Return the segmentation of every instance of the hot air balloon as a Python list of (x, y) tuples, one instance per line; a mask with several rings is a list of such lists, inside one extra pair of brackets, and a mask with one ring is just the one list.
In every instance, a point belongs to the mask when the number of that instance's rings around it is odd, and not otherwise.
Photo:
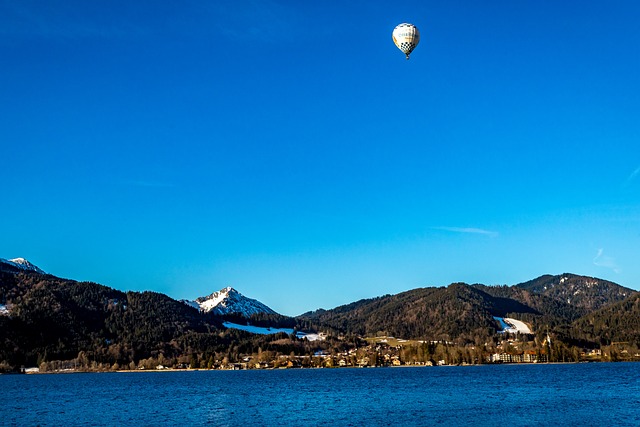
[(396, 46), (406, 55), (406, 59), (408, 60), (411, 53), (419, 43), (420, 35), (418, 28), (412, 24), (408, 23), (402, 23), (394, 28), (392, 35), (393, 40)]

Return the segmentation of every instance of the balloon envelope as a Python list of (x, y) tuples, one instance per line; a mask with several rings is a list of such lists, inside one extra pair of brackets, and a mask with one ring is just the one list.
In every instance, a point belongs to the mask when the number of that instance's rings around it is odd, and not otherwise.
[(405, 54), (408, 60), (409, 56), (418, 44), (420, 40), (420, 34), (418, 29), (413, 24), (407, 23), (402, 23), (394, 28), (392, 35), (393, 40), (396, 46)]

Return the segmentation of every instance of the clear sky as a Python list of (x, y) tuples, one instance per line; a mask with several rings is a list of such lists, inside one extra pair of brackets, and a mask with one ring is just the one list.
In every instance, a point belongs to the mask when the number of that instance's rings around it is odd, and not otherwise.
[[(0, 0), (0, 222), (0, 258), (23, 257), (56, 276), (97, 282), (121, 290), (154, 290), (178, 298), (196, 299), (228, 285), (288, 316), (424, 286), (445, 286), (453, 282), (513, 285), (546, 274), (576, 273), (605, 279), (640, 290), (640, 1), (405, 1), (398, 5), (388, 1), (60, 1)], [(390, 39), (394, 26), (409, 21), (421, 29), (421, 41), (408, 62)]]

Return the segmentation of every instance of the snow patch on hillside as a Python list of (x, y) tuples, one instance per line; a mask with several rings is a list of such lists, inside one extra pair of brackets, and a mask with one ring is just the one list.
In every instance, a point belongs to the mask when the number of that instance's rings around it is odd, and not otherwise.
[[(250, 325), (241, 325), (230, 322), (223, 322), (223, 326), (227, 328), (243, 330), (244, 331), (255, 334), (266, 335), (275, 334), (283, 332), (288, 335), (292, 334), (295, 330), (288, 328), (278, 328), (262, 327)], [(296, 333), (297, 338), (305, 338), (309, 341), (323, 340), (325, 338), (320, 335), (315, 333), (308, 333), (300, 331)]]
[(498, 321), (502, 329), (497, 333), (511, 333), (532, 334), (530, 328), (523, 322), (519, 320), (511, 318), (500, 318), (494, 316), (494, 320)]
[(226, 300), (233, 289), (228, 287), (218, 292), (215, 292), (208, 297), (202, 301), (196, 300), (200, 303), (200, 307), (203, 311), (208, 312), (215, 308), (219, 305), (226, 307)]
[(528, 326), (523, 322), (519, 320), (511, 318), (505, 318), (505, 321), (513, 327), (511, 328), (515, 328), (518, 333), (527, 334), (531, 334), (532, 332)]

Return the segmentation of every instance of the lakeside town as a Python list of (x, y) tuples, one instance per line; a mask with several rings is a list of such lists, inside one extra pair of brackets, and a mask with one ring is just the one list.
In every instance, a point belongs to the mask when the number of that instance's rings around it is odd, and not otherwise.
[(281, 354), (277, 352), (259, 350), (254, 354), (241, 354), (234, 360), (228, 356), (212, 355), (197, 355), (189, 357), (166, 358), (162, 355), (141, 360), (138, 364), (132, 363), (126, 366), (104, 364), (92, 361), (82, 352), (73, 360), (43, 362), (37, 367), (23, 367), (23, 373), (119, 372), (211, 370), (293, 369), (298, 368), (356, 368), (418, 366), (466, 366), (484, 364), (518, 364), (640, 361), (640, 349), (628, 343), (616, 343), (596, 349), (568, 350), (562, 343), (554, 344), (548, 335), (539, 346), (524, 336), (506, 338), (494, 344), (461, 346), (445, 341), (412, 341), (382, 336), (366, 339), (367, 345), (340, 352), (319, 351), (311, 355)]

